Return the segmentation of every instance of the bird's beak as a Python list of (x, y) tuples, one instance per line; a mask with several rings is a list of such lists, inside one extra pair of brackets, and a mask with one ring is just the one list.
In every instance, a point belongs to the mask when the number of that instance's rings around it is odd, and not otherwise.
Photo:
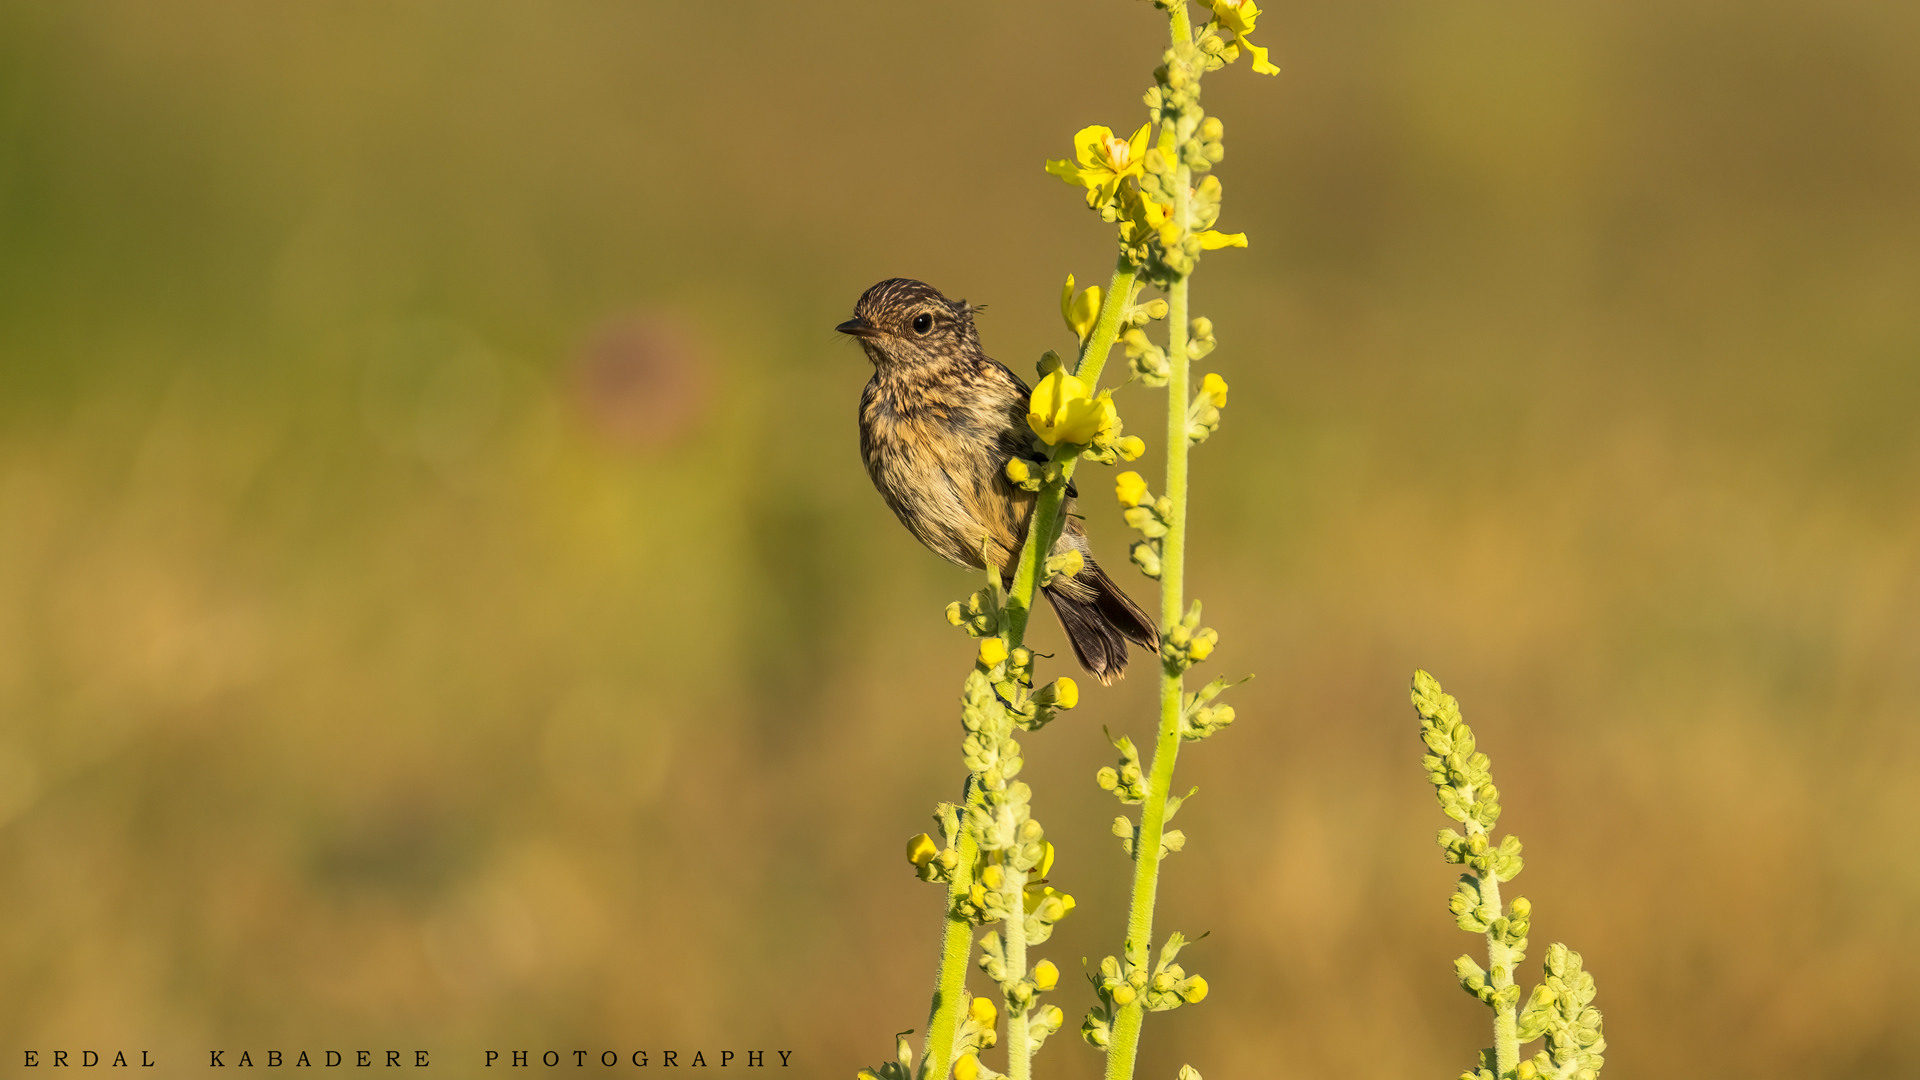
[(857, 317), (840, 324), (835, 328), (838, 332), (863, 339), (877, 337), (881, 334), (880, 329), (865, 318)]

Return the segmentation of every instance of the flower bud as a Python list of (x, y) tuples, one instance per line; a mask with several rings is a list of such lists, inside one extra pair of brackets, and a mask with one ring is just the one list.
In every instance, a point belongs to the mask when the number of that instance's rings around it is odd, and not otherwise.
[(1146, 447), (1144, 440), (1137, 436), (1125, 436), (1115, 442), (1114, 449), (1121, 459), (1129, 461), (1135, 460), (1144, 454)]
[(917, 868), (925, 865), (933, 860), (940, 851), (928, 834), (922, 833), (908, 840), (906, 852), (909, 862)]
[(972, 999), (969, 1009), (969, 1016), (982, 1027), (990, 1029), (995, 1026), (997, 1019), (997, 1009), (992, 1000), (984, 996), (977, 996)]
[(1004, 872), (1000, 865), (989, 865), (982, 872), (980, 881), (986, 888), (996, 890), (1000, 889), (1004, 882)]
[(1043, 992), (1053, 990), (1058, 984), (1059, 972), (1057, 966), (1049, 960), (1042, 960), (1033, 968), (1033, 980), (1036, 987)]
[(1217, 373), (1208, 373), (1203, 380), (1201, 392), (1209, 397), (1213, 405), (1217, 408), (1226, 407), (1229, 388), (1227, 383)]
[(1202, 976), (1196, 975), (1185, 981), (1179, 991), (1181, 998), (1189, 1004), (1196, 1004), (1205, 999), (1209, 991), (1209, 985)]
[(1133, 470), (1119, 474), (1116, 478), (1115, 486), (1116, 496), (1122, 505), (1130, 508), (1139, 506), (1148, 493), (1148, 485), (1141, 475)]
[(1123, 1006), (1129, 1004), (1138, 996), (1136, 991), (1129, 985), (1123, 984), (1112, 989), (1111, 997), (1114, 1003)]
[(1025, 459), (1018, 457), (1009, 458), (1004, 470), (1008, 480), (1017, 485), (1025, 483), (1031, 479), (1031, 471)]
[(1199, 130), (1200, 137), (1206, 142), (1218, 142), (1224, 137), (1224, 127), (1222, 121), (1216, 117), (1209, 116), (1202, 123)]
[(1073, 679), (1065, 675), (1056, 679), (1053, 685), (1054, 689), (1053, 702), (1056, 708), (1070, 710), (1076, 707), (1078, 702), (1078, 692), (1077, 685)]
[(1008, 658), (1008, 652), (1005, 641), (999, 637), (982, 638), (979, 649), (979, 661), (984, 667), (992, 668)]
[(968, 1054), (961, 1057), (956, 1063), (953, 1069), (954, 1080), (978, 1080), (980, 1073), (980, 1065), (976, 1055)]

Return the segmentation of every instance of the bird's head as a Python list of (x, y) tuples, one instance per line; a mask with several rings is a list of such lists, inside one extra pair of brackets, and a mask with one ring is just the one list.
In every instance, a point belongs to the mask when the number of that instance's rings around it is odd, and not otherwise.
[(857, 302), (853, 318), (838, 325), (837, 330), (858, 339), (868, 357), (882, 373), (950, 363), (953, 358), (981, 351), (973, 316), (980, 308), (961, 300), (949, 300), (936, 289), (920, 281), (898, 278), (883, 281), (867, 290)]

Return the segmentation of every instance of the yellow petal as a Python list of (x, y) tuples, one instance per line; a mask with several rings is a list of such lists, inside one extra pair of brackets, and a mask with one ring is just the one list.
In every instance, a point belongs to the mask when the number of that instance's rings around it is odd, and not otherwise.
[(1077, 158), (1082, 168), (1108, 171), (1103, 168), (1105, 156), (1104, 148), (1107, 141), (1113, 137), (1112, 129), (1102, 125), (1094, 125), (1082, 129), (1074, 134), (1073, 141)]
[(1063, 318), (1070, 326), (1072, 321), (1071, 306), (1074, 293), (1075, 278), (1073, 274), (1069, 274), (1063, 287), (1060, 304)]
[(968, 1054), (961, 1057), (954, 1066), (953, 1073), (955, 1080), (978, 1080), (980, 1072), (980, 1065), (976, 1056), (972, 1054)]
[(1051, 161), (1046, 162), (1045, 171), (1060, 178), (1068, 184), (1093, 188), (1097, 188), (1105, 179), (1105, 173), (1093, 174), (1068, 161)]
[(1214, 230), (1208, 230), (1198, 235), (1203, 250), (1215, 250), (1231, 247), (1244, 248), (1248, 247), (1247, 233), (1224, 234)]
[(1144, 169), (1144, 155), (1147, 147), (1150, 124), (1141, 126), (1128, 140), (1129, 160), (1132, 169), (1136, 174)]
[(1146, 497), (1149, 486), (1141, 475), (1134, 471), (1126, 471), (1116, 477), (1115, 492), (1121, 504), (1128, 507), (1138, 506)]
[(1242, 42), (1253, 58), (1252, 69), (1257, 73), (1271, 75), (1278, 75), (1281, 69), (1268, 60), (1268, 49), (1256, 46), (1242, 38)]
[[(1075, 297), (1066, 313), (1067, 324), (1080, 341), (1084, 344), (1090, 335), (1097, 320), (1101, 305), (1102, 289), (1096, 285), (1088, 288)], [(1069, 278), (1069, 289), (1072, 284)]]
[(1089, 399), (1086, 383), (1057, 369), (1041, 380), (1032, 393), (1028, 422), (1033, 431), (1051, 446), (1063, 441), (1082, 442), (1088, 440), (1068, 438), (1073, 434), (1078, 434), (1086, 422), (1089, 411), (1095, 412), (1095, 431), (1097, 431), (1097, 410)]

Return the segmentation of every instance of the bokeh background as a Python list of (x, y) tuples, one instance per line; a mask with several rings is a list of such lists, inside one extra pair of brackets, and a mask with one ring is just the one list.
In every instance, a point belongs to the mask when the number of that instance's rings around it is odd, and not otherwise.
[[(868, 364), (830, 329), (876, 279), (915, 275), (980, 304), (988, 349), (1017, 370), (1067, 340), (1055, 306), (1061, 278), (1105, 281), (1110, 234), (1042, 165), (1085, 123), (1134, 126), (1162, 26), (1149, 5), (1114, 0), (949, 4), (342, 2), (0, 5), (0, 1047), (142, 1049), (199, 1069), (206, 1049), (426, 1048), (458, 1068), (486, 1049), (790, 1049), (806, 1075), (847, 1076), (925, 1020), (941, 898), (907, 872), (901, 845), (958, 786), (956, 691), (972, 648), (938, 614), (975, 583), (912, 544), (871, 490), (855, 455), (854, 407)], [(1405, 684), (1424, 665), (1464, 700), (1527, 848), (1536, 945), (1568, 940), (1596, 971), (1619, 1076), (1896, 1076), (1912, 1068), (1907, 980), (1920, 949), (1920, 435), (1920, 8), (1843, 0), (1274, 3), (1260, 26), (1284, 75), (1216, 74), (1206, 99), (1228, 128), (1226, 228), (1251, 232), (1252, 249), (1209, 257), (1195, 286), (1234, 396), (1223, 431), (1196, 455), (1192, 589), (1224, 636), (1212, 671), (1255, 671), (1231, 731), (1182, 755), (1189, 848), (1168, 863), (1159, 927), (1213, 935), (1185, 956), (1214, 986), (1206, 1005), (1150, 1019), (1141, 1076), (1455, 1075), (1486, 1040), (1485, 1011), (1455, 987), (1449, 961), (1476, 943), (1454, 927)], [(1029, 775), (1079, 909), (1042, 951), (1072, 973), (1118, 947), (1127, 868), (1092, 773), (1112, 758), (1100, 731), (1149, 732), (1153, 680), (1137, 675), (1028, 742)], [(1139, 597), (1119, 518), (1094, 474), (1086, 506), (1096, 545)], [(1101, 1062), (1069, 1029), (1038, 1059), (1046, 1076), (1092, 1078)], [(1147, 433), (1158, 396), (1129, 389), (1121, 403)], [(1090, 996), (1057, 994), (1075, 1026)]]

